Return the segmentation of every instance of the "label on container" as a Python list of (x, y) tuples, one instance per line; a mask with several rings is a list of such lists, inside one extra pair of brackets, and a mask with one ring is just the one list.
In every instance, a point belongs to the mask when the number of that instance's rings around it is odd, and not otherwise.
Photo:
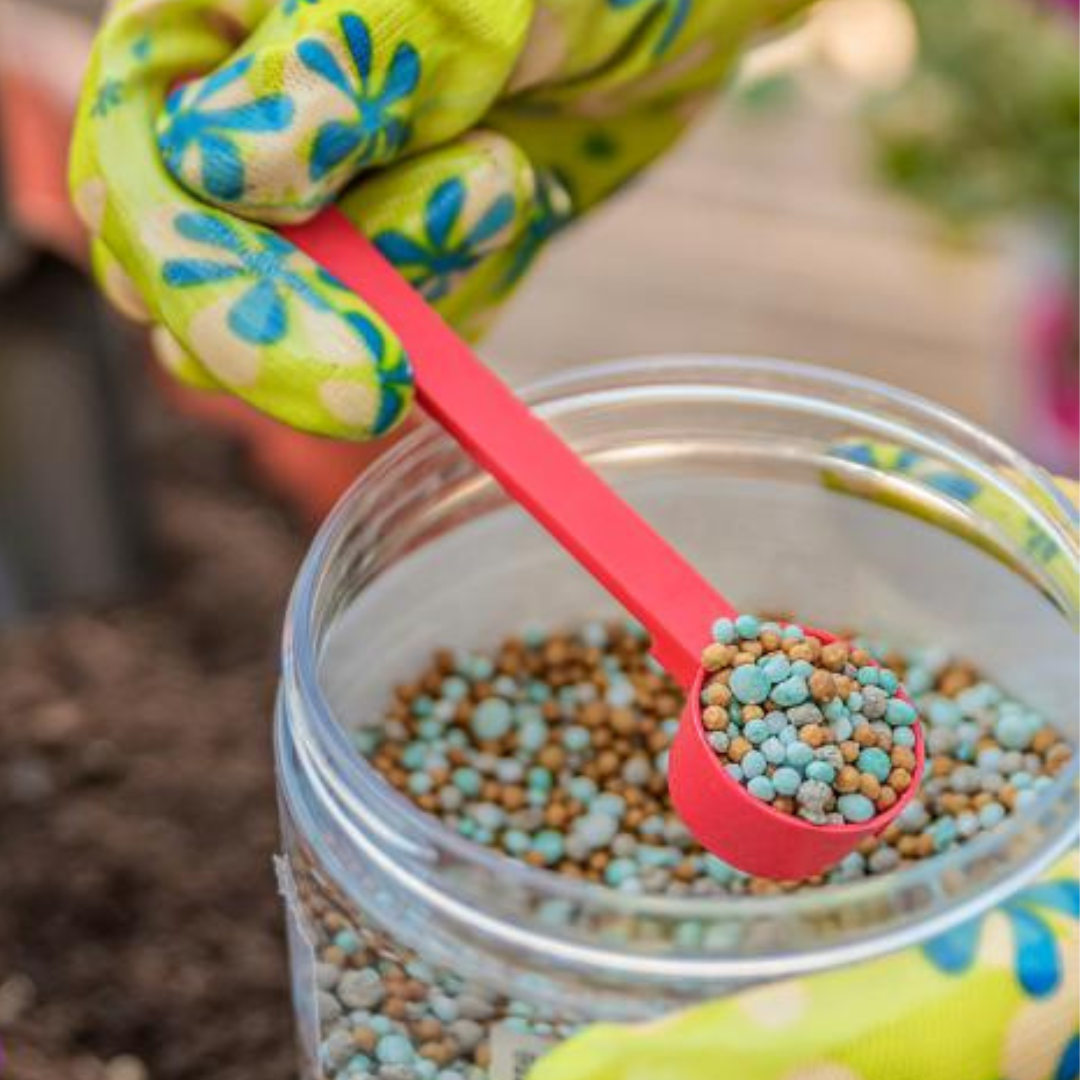
[(531, 1067), (556, 1044), (556, 1039), (520, 1032), (504, 1023), (495, 1026), (492, 1030), (491, 1042), (492, 1056), (490, 1071), (491, 1080), (525, 1080)]
[(296, 1015), (300, 1048), (312, 1075), (321, 1075), (316, 1067), (320, 1038), (320, 1026), (318, 1012), (318, 987), (316, 971), (316, 952), (303, 918), (296, 885), (289, 860), (286, 856), (275, 856), (274, 863), (279, 891), (286, 908), (286, 918), (291, 960), (294, 1004)]

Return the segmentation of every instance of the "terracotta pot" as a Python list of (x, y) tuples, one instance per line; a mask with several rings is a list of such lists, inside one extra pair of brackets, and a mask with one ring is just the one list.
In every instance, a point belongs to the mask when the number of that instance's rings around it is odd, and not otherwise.
[(85, 17), (29, 3), (0, 0), (0, 157), (4, 169), (3, 186), (9, 210), (21, 233), (35, 246), (45, 248), (81, 263), (85, 258), (87, 240), (70, 203), (67, 190), (67, 166), (73, 114), (92, 37), (93, 23)]

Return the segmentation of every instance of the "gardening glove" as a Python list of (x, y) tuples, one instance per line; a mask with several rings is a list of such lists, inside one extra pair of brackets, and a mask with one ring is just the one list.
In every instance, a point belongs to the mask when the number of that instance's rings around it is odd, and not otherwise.
[[(830, 458), (871, 468), (873, 473), (908, 478), (949, 498), (959, 511), (969, 508), (986, 518), (995, 521), (1014, 548), (1040, 563), (1069, 604), (1080, 604), (1080, 587), (1073, 558), (1044, 527), (971, 472), (961, 471), (957, 466), (898, 445), (853, 438), (830, 448)], [(945, 519), (935, 506), (919, 498), (917, 487), (890, 493), (889, 501), (901, 511), (930, 520), (985, 549), (996, 558), (1015, 564), (1014, 560), (986, 540), (977, 527), (968, 524), (962, 514)], [(884, 501), (872, 480), (865, 488), (845, 469), (826, 469), (822, 477), (825, 485), (876, 501)], [(1074, 480), (1058, 477), (1054, 480), (1058, 493), (1055, 509), (1067, 512), (1075, 525), (1080, 523), (1080, 488)], [(1043, 503), (1047, 496), (1032, 489), (1022, 476), (1010, 474), (1012, 482), (1028, 489)]]
[(801, 0), (121, 0), (114, 4), (96, 43), (76, 128), (72, 168), (73, 200), (93, 235), (93, 264), (106, 292), (123, 311), (152, 325), (156, 350), (168, 367), (190, 384), (227, 390), (294, 427), (341, 438), (362, 439), (389, 431), (407, 411), (412, 397), (410, 366), (394, 333), (370, 307), (267, 226), (302, 221), (334, 202), (458, 328), (472, 335), (521, 278), (548, 237), (614, 191), (673, 142), (752, 36), (782, 20)]
[(1077, 1000), (1080, 995), (1080, 885), (1074, 853), (1040, 880), (1020, 888), (989, 913), (959, 925), (927, 943), (881, 959), (737, 993), (650, 1024), (634, 1026), (597, 1024), (549, 1052), (528, 1073), (528, 1080), (886, 1080), (1077, 1080), (1080, 1064)]

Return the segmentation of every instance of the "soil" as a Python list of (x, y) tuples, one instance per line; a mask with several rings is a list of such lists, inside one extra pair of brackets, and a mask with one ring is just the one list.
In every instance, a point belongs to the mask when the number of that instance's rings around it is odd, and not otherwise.
[(169, 420), (167, 436), (156, 436), (148, 467), (155, 573), (140, 598), (104, 610), (51, 613), (0, 637), (0, 1031), (8, 1080), (279, 1080), (296, 1076), (283, 929), (271, 862), (278, 840), (271, 752), (271, 722), (279, 634), (287, 591), (305, 544), (301, 531), (273, 501), (255, 491), (234, 449), (205, 430)]

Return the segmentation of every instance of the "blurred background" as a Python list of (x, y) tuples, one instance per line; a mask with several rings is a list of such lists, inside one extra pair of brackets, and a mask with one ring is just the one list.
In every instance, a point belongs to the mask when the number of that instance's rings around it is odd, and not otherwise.
[[(268, 741), (279, 627), (288, 586), (314, 525), (373, 452), (290, 434), (231, 402), (177, 390), (152, 368), (142, 339), (105, 312), (85, 276), (82, 238), (64, 193), (70, 117), (101, 0), (0, 0), (0, 1028), (8, 1076), (28, 1080), (221, 1080), (289, 1077), (293, 1056), (278, 912), (269, 862), (277, 834)], [(661, 167), (556, 244), (486, 342), (483, 352), (514, 383), (595, 359), (679, 352), (757, 354), (808, 360), (883, 379), (938, 401), (998, 433), (1051, 470), (1076, 476), (1078, 448), (1077, 313), (1077, 5), (1044, 0), (825, 0), (796, 31), (756, 49), (729, 93)]]

